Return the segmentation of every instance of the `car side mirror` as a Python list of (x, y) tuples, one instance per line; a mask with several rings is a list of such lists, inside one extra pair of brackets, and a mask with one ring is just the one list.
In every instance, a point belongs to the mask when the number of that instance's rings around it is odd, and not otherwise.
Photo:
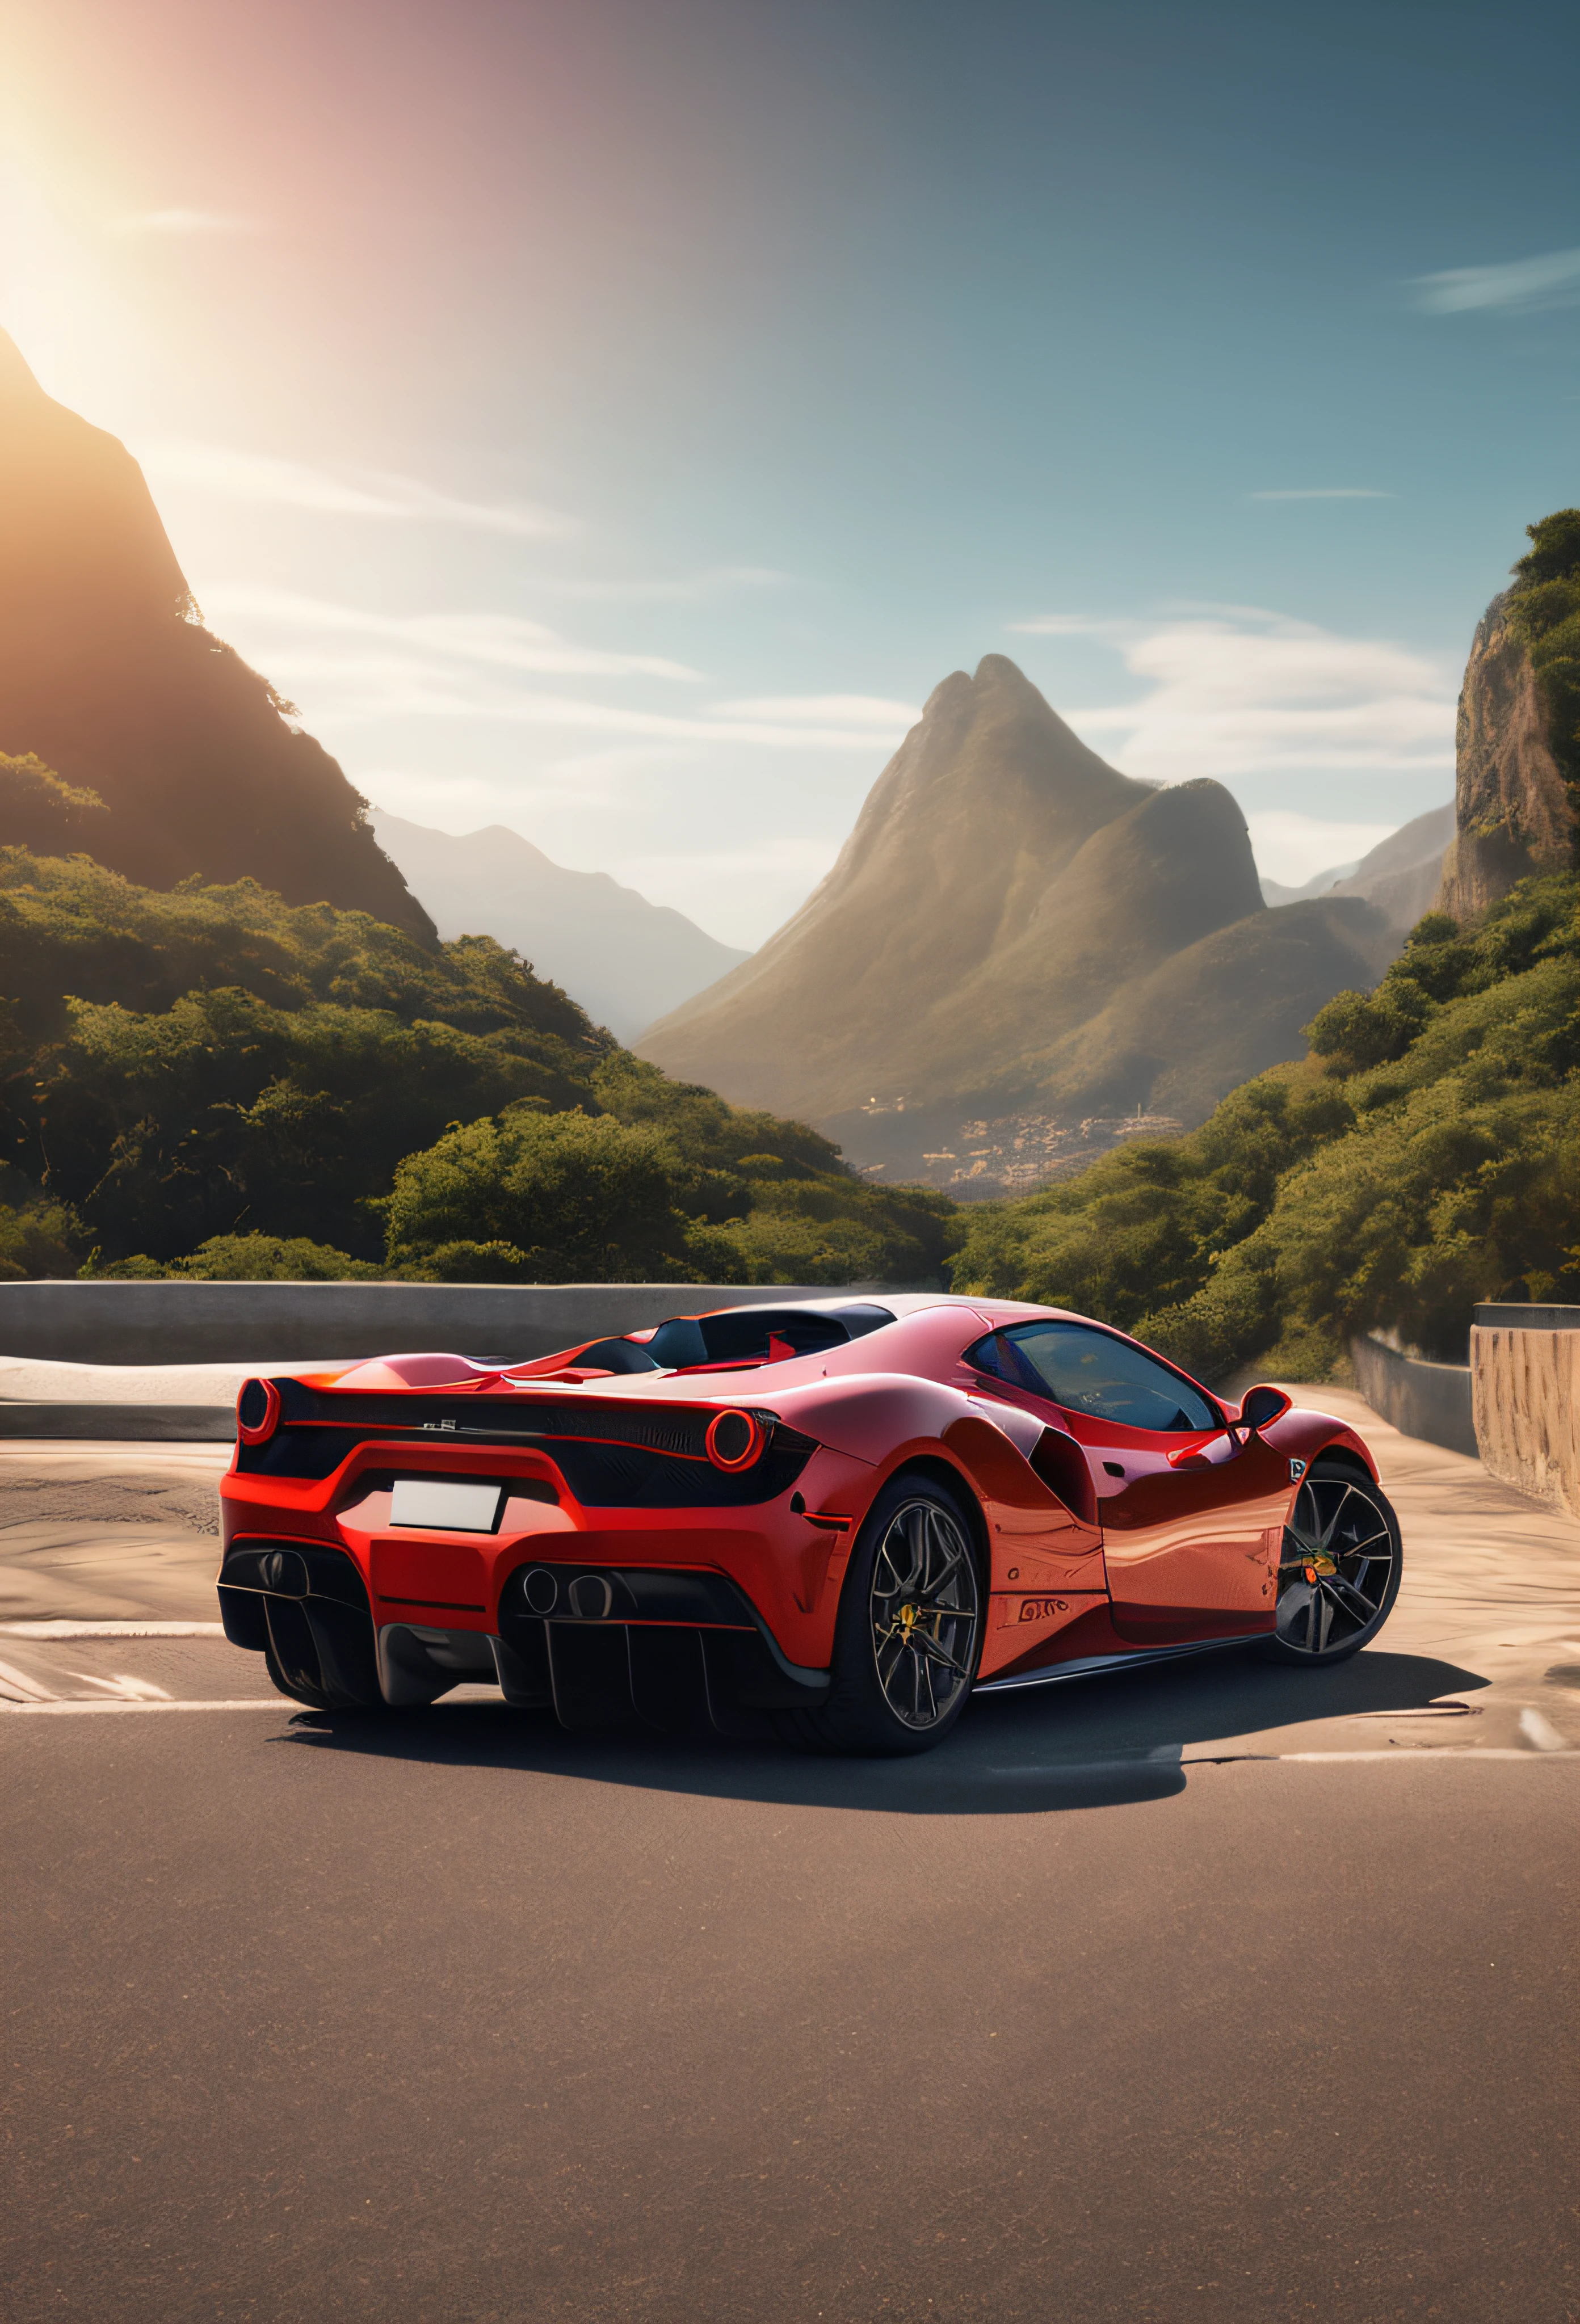
[(1270, 1385), (1261, 1384), (1249, 1389), (1242, 1401), (1239, 1425), (1254, 1434), (1270, 1425), (1292, 1407), (1292, 1399), (1287, 1393)]

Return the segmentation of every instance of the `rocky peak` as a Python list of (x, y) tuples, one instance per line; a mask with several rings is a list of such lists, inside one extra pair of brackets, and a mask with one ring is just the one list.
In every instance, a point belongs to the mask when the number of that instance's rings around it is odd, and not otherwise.
[(190, 604), (189, 590), (140, 468), (118, 440), (46, 395), (9, 336), (0, 332), (0, 499), (9, 554), (0, 563), (0, 621), (11, 639), (23, 634), (42, 641), (61, 624), (89, 623), (96, 632), (179, 618)]
[(1459, 700), (1456, 731), (1455, 835), (1446, 855), (1439, 906), (1462, 919), (1480, 912), (1534, 872), (1566, 868), (1574, 845), (1574, 817), (1566, 785), (1550, 747), (1546, 710), (1528, 646), (1511, 615), (1512, 590), (1494, 597), (1476, 627)]
[(187, 584), (139, 466), (120, 442), (45, 394), (10, 338), (0, 333), (0, 753), (36, 756), (68, 783), (97, 791), (108, 811), (91, 843), (100, 860), (143, 885), (162, 889), (190, 874), (222, 882), (249, 875), (293, 903), (329, 901), (434, 940), (433, 924), (365, 826), (365, 804), (319, 743), (287, 723), (268, 681), (199, 624)]
[[(639, 1053), (739, 1100), (831, 1123), (864, 1163), (877, 1159), (865, 1124), (873, 1113), (938, 1125), (940, 1143), (953, 1145), (961, 1107), (986, 1117), (1036, 1091), (1044, 1111), (1132, 1110), (1172, 1061), (1174, 1016), (1186, 1026), (1185, 1049), (1215, 1043), (1210, 1093), (1298, 1047), (1298, 1028), (1339, 986), (1366, 975), (1339, 921), (1370, 922), (1365, 906), (1313, 907), (1305, 918), (1264, 909), (1244, 820), (1230, 793), (1208, 779), (1165, 788), (1124, 776), (1087, 748), (1009, 659), (996, 654), (945, 679), (873, 788), (834, 870), (799, 913), (751, 960), (645, 1033)], [(1137, 996), (1132, 1014), (1111, 1017), (1123, 992)], [(1083, 1027), (1104, 1025), (1082, 1048)]]
[(980, 910), (998, 917), (1016, 882), (1015, 863), (1033, 859), (1046, 870), (1071, 856), (1095, 828), (1151, 789), (1119, 773), (1085, 746), (1012, 661), (996, 653), (984, 658), (974, 675), (956, 669), (932, 689), (920, 719), (878, 779), (834, 869), (805, 909), (823, 912), (870, 878), (918, 892), (937, 882), (956, 893), (969, 888)]

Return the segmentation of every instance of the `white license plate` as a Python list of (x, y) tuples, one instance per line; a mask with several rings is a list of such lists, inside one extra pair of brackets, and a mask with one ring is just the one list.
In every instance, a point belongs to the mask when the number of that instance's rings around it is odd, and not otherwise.
[(390, 1517), (391, 1526), (439, 1530), (491, 1533), (496, 1529), (504, 1492), (500, 1485), (427, 1479), (399, 1479), (393, 1484)]

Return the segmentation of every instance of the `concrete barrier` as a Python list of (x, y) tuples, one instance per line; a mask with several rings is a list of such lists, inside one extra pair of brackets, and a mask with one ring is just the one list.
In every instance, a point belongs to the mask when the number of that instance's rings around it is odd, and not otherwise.
[(332, 1361), (412, 1350), (451, 1350), (485, 1360), (523, 1361), (607, 1333), (654, 1324), (671, 1315), (772, 1301), (861, 1296), (875, 1286), (764, 1286), (631, 1284), (531, 1286), (333, 1282), (42, 1281), (0, 1283), (0, 1356), (104, 1365)]
[(173, 1442), (184, 1443), (236, 1442), (234, 1404), (197, 1406), (159, 1403), (66, 1402), (16, 1399), (0, 1402), (0, 1439)]
[(1523, 1492), (1580, 1518), (1580, 1307), (1502, 1305), (1478, 1305), (1471, 1335), (1471, 1367), (1475, 1431), (1483, 1462), (1492, 1474)]
[(1437, 1363), (1405, 1354), (1374, 1333), (1352, 1341), (1351, 1351), (1359, 1392), (1381, 1417), (1403, 1433), (1474, 1458), (1479, 1451), (1473, 1410), (1471, 1368)]

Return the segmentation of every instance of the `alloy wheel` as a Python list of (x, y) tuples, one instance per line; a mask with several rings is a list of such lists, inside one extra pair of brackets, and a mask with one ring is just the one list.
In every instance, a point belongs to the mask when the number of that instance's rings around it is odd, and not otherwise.
[(1316, 1659), (1353, 1648), (1381, 1620), (1390, 1605), (1397, 1556), (1394, 1529), (1381, 1497), (1354, 1478), (1339, 1474), (1315, 1474), (1303, 1482), (1283, 1536), (1275, 1631), (1285, 1649)]
[(975, 1557), (963, 1526), (938, 1499), (918, 1498), (905, 1502), (893, 1513), (874, 1555), (869, 1601), (872, 1644), (878, 1680), (890, 1711), (903, 1726), (923, 1732), (946, 1720), (970, 1683), (975, 1665), (980, 1600)]

